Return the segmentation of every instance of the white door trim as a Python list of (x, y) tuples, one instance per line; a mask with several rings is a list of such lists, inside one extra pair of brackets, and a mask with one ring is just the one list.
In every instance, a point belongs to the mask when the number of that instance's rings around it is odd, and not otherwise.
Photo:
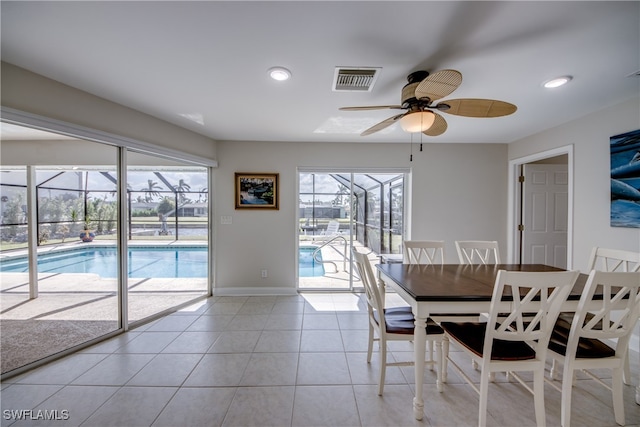
[(568, 158), (567, 162), (568, 176), (567, 243), (567, 269), (571, 270), (573, 266), (573, 213), (574, 199), (573, 195), (574, 185), (574, 147), (572, 144), (565, 146), (518, 158), (509, 160), (508, 177), (508, 201), (509, 209), (507, 225), (507, 263), (513, 263), (517, 262), (517, 253), (519, 246), (519, 235), (517, 231), (518, 222), (520, 217), (519, 188), (517, 180), (519, 173), (520, 165), (541, 160), (548, 158), (566, 154)]

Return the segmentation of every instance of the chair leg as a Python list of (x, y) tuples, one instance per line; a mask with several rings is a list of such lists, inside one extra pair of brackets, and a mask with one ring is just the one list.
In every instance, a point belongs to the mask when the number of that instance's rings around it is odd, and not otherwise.
[(534, 371), (534, 400), (535, 406), (536, 422), (537, 426), (543, 427), (546, 426), (546, 419), (544, 399), (544, 371)]
[(447, 382), (448, 370), (448, 364), (449, 348), (450, 342), (447, 336), (445, 334), (442, 341), (442, 372), (441, 374), (442, 382), (445, 383)]
[[(429, 340), (427, 342), (427, 347), (429, 355), (429, 361), (433, 361), (434, 360), (433, 351), (433, 341)], [(429, 367), (430, 370), (433, 370), (433, 364), (430, 364)]]
[(442, 370), (443, 364), (443, 358), (444, 360), (442, 349), (442, 341), (435, 341), (436, 363), (436, 369), (437, 381), (436, 383), (438, 392), (443, 392)]
[(549, 376), (551, 380), (553, 380), (557, 379), (558, 374), (557, 373), (557, 361), (554, 359), (552, 359), (552, 363)]
[(621, 425), (625, 425), (624, 403), (623, 400), (623, 368), (614, 368), (612, 375), (612, 389), (613, 399), (614, 413), (615, 419), (617, 424)]
[(482, 427), (486, 426), (487, 420), (487, 409), (488, 395), (489, 377), (489, 373), (484, 372), (484, 369), (481, 373), (479, 400), (479, 412), (478, 414), (479, 426)]
[(631, 380), (630, 364), (629, 357), (629, 352), (627, 348), (626, 353), (626, 355), (624, 365), (623, 376), (623, 380), (624, 384), (629, 385), (632, 383)]
[(574, 373), (573, 367), (566, 363), (565, 364), (563, 370), (562, 383), (561, 406), (561, 425), (564, 427), (570, 427), (571, 409), (572, 392)]
[(367, 363), (371, 362), (372, 353), (374, 338), (374, 330), (373, 326), (369, 323), (369, 337), (367, 353)]
[(386, 372), (386, 368), (387, 348), (386, 340), (381, 339), (380, 344), (380, 366), (379, 385), (378, 396), (382, 396), (383, 392)]

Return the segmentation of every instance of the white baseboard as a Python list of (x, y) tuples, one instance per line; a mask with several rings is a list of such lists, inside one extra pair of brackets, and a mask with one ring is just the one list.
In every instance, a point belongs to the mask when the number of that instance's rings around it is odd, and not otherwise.
[(298, 295), (297, 289), (290, 287), (230, 287), (224, 288), (216, 287), (213, 291), (213, 296), (262, 296), (285, 295)]

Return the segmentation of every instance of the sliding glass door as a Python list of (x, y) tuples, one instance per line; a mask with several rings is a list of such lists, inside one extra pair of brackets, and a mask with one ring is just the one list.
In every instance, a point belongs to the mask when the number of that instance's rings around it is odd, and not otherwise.
[(210, 292), (210, 204), (208, 189), (211, 181), (210, 167), (164, 155), (153, 155), (118, 146), (2, 123), (2, 162), (0, 166), (0, 355), (2, 377), (12, 376), (45, 361), (145, 322), (207, 296)]
[(350, 290), (361, 287), (359, 279), (353, 275), (350, 259), (351, 248), (367, 253), (372, 261), (380, 261), (383, 255), (400, 253), (405, 224), (404, 203), (406, 172), (352, 171), (337, 171), (333, 172), (309, 170), (299, 171), (298, 248), (298, 288), (302, 290)]
[[(115, 259), (119, 249), (117, 243), (117, 148), (103, 144), (59, 136), (11, 125), (15, 140), (2, 139), (3, 157), (0, 176), (0, 217), (0, 315), (2, 376), (6, 374), (121, 329), (119, 318), (119, 292)], [(25, 162), (22, 166), (15, 164), (19, 161)]]

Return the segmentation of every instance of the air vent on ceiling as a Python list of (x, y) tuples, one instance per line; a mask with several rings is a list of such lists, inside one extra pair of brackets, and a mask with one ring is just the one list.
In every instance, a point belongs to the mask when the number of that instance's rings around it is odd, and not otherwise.
[(334, 75), (333, 88), (334, 91), (362, 91), (364, 92), (371, 91), (381, 68), (366, 68), (344, 67), (336, 67)]

